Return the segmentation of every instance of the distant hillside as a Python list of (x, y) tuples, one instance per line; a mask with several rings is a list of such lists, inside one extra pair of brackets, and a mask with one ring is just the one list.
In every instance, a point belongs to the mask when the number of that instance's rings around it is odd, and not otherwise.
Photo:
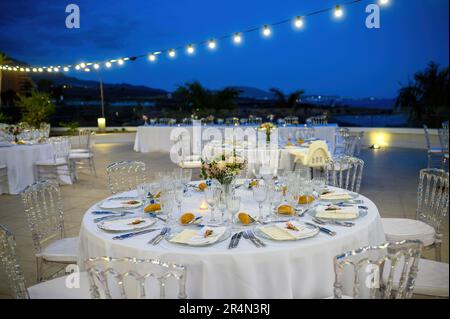
[(252, 99), (263, 100), (274, 99), (275, 97), (273, 93), (256, 88), (252, 87), (240, 86), (230, 86), (227, 88), (231, 88), (241, 92), (240, 93), (239, 97), (242, 98)]

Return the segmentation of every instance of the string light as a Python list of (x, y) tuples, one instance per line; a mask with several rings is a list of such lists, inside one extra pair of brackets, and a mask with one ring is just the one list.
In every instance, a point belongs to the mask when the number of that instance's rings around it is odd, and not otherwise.
[(236, 32), (238, 33), (235, 33), (233, 39), (234, 43), (239, 44), (242, 42), (242, 38), (240, 33)]
[(208, 48), (212, 50), (214, 50), (216, 47), (216, 43), (214, 39), (212, 39), (208, 41)]
[(269, 26), (268, 25), (264, 25), (263, 30), (263, 32), (262, 32), (265, 37), (269, 37), (271, 34), (271, 30)]
[(195, 52), (195, 50), (192, 44), (188, 45), (187, 49), (187, 53), (191, 55)]
[[(366, 0), (346, 0), (348, 2), (333, 6), (294, 17), (294, 19), (287, 19), (264, 25), (263, 28), (250, 28), (242, 32), (236, 32), (231, 34), (219, 36), (208, 41), (203, 41), (189, 44), (186, 48), (186, 52), (191, 55), (195, 53), (195, 46), (205, 43), (207, 44), (207, 48), (213, 50), (217, 48), (218, 44), (215, 39), (224, 39), (231, 38), (234, 43), (238, 44), (242, 43), (243, 37), (243, 33), (248, 33), (258, 31), (262, 33), (262, 36), (267, 38), (272, 35), (272, 27), (291, 22), (296, 29), (300, 29), (304, 27), (306, 17), (322, 14), (328, 12), (332, 12), (333, 16), (337, 19), (344, 17), (344, 12), (343, 8)], [(48, 66), (25, 68), (22, 66), (13, 66), (13, 67), (6, 65), (0, 66), (0, 70), (28, 72), (42, 72), (45, 70), (50, 73), (53, 72), (57, 72), (61, 69), (68, 73), (73, 67), (77, 70), (85, 70), (87, 66), (92, 66), (95, 70), (99, 69), (101, 64), (105, 64), (106, 68), (111, 68), (112, 64), (117, 62), (118, 65), (124, 65), (124, 61), (134, 61), (139, 58), (146, 57), (153, 62), (157, 60), (156, 54), (167, 53), (168, 58), (175, 58), (176, 54), (175, 48), (157, 51), (154, 51), (149, 53), (133, 56), (124, 57), (116, 60), (114, 59), (107, 60), (104, 62), (84, 62), (74, 65), (66, 65), (54, 67), (52, 66)], [(376, 0), (380, 6), (386, 6), (390, 4), (391, 0)]]
[(90, 72), (90, 69), (89, 68), (85, 68), (84, 71), (86, 72)]
[(301, 16), (297, 16), (294, 22), (294, 26), (298, 29), (302, 28), (304, 24), (303, 18)]
[(334, 16), (337, 18), (341, 18), (342, 17), (344, 13), (342, 7), (340, 5), (336, 5), (334, 12)]

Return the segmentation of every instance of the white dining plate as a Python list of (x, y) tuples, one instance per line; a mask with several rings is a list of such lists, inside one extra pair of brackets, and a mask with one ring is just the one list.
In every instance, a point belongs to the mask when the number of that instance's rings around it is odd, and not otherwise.
[[(222, 235), (218, 238), (208, 242), (176, 242), (170, 241), (174, 238), (180, 233), (185, 230), (185, 229), (178, 232), (171, 233), (165, 236), (165, 239), (169, 242), (176, 245), (181, 245), (195, 247), (204, 247), (213, 245), (222, 242), (231, 237), (231, 232), (229, 228), (227, 228)], [(199, 228), (194, 226), (194, 227), (190, 229), (196, 230), (199, 230)]]
[(256, 235), (273, 241), (296, 241), (305, 239), (315, 237), (319, 232), (320, 231), (318, 227), (301, 223), (298, 223), (305, 227), (305, 229), (300, 231), (304, 234), (302, 234), (297, 237), (293, 237), (289, 239), (277, 239), (270, 236), (263, 231), (262, 232), (262, 228), (267, 227), (277, 227), (274, 225), (256, 226), (254, 229)]
[[(97, 225), (100, 229), (111, 232), (125, 232), (144, 229), (149, 227), (156, 223), (155, 219), (135, 217), (130, 217), (126, 218), (119, 218), (98, 223)], [(137, 220), (143, 221), (137, 225), (132, 223)]]
[(117, 199), (111, 198), (113, 199), (108, 199), (104, 201), (99, 204), (99, 208), (107, 210), (112, 209), (132, 209), (141, 207), (143, 205), (143, 201), (135, 198), (125, 198)]
[[(332, 218), (320, 217), (320, 219), (332, 221), (350, 221), (358, 219), (364, 217), (368, 214), (368, 211), (364, 209), (359, 209), (358, 212), (358, 216), (357, 216), (353, 218)], [(315, 217), (316, 217), (317, 209), (315, 208), (311, 209), (310, 208), (307, 212), (310, 216)]]

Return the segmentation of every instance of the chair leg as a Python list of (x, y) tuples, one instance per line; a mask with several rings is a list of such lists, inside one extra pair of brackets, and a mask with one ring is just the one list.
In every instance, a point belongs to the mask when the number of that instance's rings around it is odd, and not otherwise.
[(94, 158), (91, 158), (90, 161), (91, 170), (93, 170), (94, 176), (97, 177), (96, 172)]
[(427, 168), (431, 168), (431, 163), (432, 157), (431, 159), (431, 154), (428, 154), (428, 159)]
[(42, 271), (43, 265), (43, 259), (40, 257), (36, 257), (36, 262), (37, 278), (37, 282), (39, 283), (43, 281)]
[(294, 170), (295, 172), (296, 168), (297, 162), (294, 162), (293, 172)]
[(441, 253), (441, 246), (442, 244), (440, 242), (435, 244), (435, 255), (436, 261), (441, 262), (442, 258)]

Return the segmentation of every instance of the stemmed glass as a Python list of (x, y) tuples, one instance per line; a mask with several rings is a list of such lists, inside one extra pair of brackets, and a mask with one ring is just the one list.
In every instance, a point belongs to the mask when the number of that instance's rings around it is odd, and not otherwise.
[(186, 197), (188, 197), (192, 196), (189, 192), (188, 184), (191, 182), (192, 176), (192, 170), (188, 169), (186, 169), (182, 171), (181, 179), (184, 186), (184, 192)]
[(210, 222), (212, 223), (216, 223), (217, 221), (215, 215), (215, 205), (217, 200), (220, 195), (221, 189), (216, 186), (218, 185), (210, 185), (212, 186), (208, 187), (204, 190), (206, 202), (207, 202), (211, 209)]
[(258, 203), (259, 208), (259, 212), (258, 217), (261, 222), (263, 220), (262, 207), (263, 202), (267, 199), (267, 189), (266, 185), (258, 184), (252, 188), (253, 192), (253, 196), (254, 200)]
[(276, 215), (278, 206), (280, 205), (284, 197), (284, 192), (283, 190), (278, 188), (274, 188), (271, 193), (271, 212)]
[(326, 181), (325, 177), (317, 176), (318, 177), (314, 177), (312, 181), (313, 185), (313, 191), (315, 192), (316, 196), (317, 197), (318, 197), (322, 194), (324, 190), (326, 185)]
[(240, 209), (241, 199), (239, 196), (235, 196), (235, 195), (229, 198), (226, 204), (230, 215), (230, 219), (229, 219), (232, 225), (233, 225), (234, 217), (239, 211)]
[(174, 197), (176, 204), (177, 202), (178, 213), (181, 217), (181, 208), (183, 200), (184, 194), (184, 185), (180, 182), (178, 183), (176, 183), (174, 189)]

